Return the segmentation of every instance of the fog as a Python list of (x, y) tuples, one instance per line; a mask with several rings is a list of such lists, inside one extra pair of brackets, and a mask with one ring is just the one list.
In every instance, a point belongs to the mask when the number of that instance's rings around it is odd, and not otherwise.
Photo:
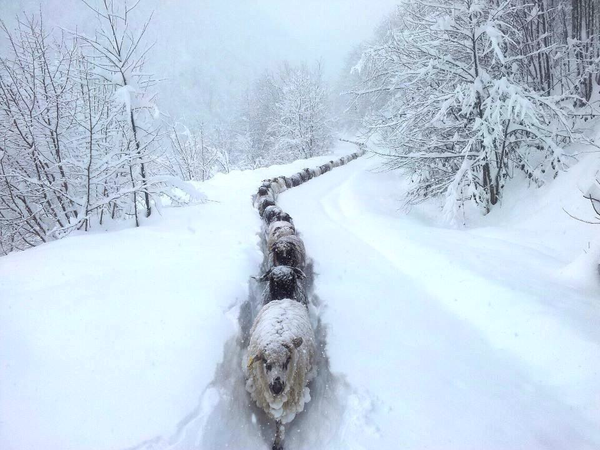
[[(142, 0), (136, 11), (136, 17), (141, 23), (154, 11), (147, 42), (155, 42), (155, 47), (148, 57), (148, 68), (163, 80), (159, 88), (159, 105), (162, 112), (176, 118), (225, 119), (239, 95), (259, 74), (285, 60), (293, 62), (321, 60), (327, 80), (333, 81), (339, 76), (344, 60), (353, 47), (371, 36), (374, 28), (384, 15), (393, 9), (395, 0), (248, 0)], [(47, 26), (84, 29), (94, 24), (93, 15), (81, 0), (0, 0), (0, 17), (11, 24), (19, 12), (36, 13), (41, 10)], [(6, 41), (0, 41), (0, 45), (6, 45)]]

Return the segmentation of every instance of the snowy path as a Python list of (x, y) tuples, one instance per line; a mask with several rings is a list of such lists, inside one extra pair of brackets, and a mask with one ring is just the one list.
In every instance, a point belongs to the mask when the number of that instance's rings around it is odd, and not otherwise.
[[(482, 227), (458, 231), (431, 226), (425, 209), (406, 214), (397, 211), (398, 174), (374, 174), (369, 171), (377, 162), (363, 157), (282, 194), (277, 203), (292, 215), (314, 263), (318, 314), (323, 325), (316, 331), (326, 347), (306, 410), (293, 421), (286, 436), (286, 450), (455, 449), (600, 449), (600, 311), (597, 288), (583, 289), (560, 272), (596, 231), (564, 217), (555, 191), (570, 191), (569, 206), (581, 197), (575, 185), (577, 170), (540, 195), (542, 202), (522, 204), (532, 218), (507, 207), (502, 227)], [(243, 388), (241, 336), (251, 314), (243, 315), (245, 303), (256, 295), (249, 277), (257, 274), (262, 257), (259, 247), (260, 220), (249, 199), (263, 179), (322, 164), (329, 156), (278, 167), (220, 175), (201, 185), (212, 203), (186, 208), (171, 208), (142, 227), (82, 234), (0, 259), (0, 448), (10, 450), (114, 450), (128, 448), (148, 450), (266, 450), (273, 436)], [(353, 144), (339, 144), (338, 152), (355, 152)]]
[[(383, 176), (367, 172), (374, 163), (364, 158), (283, 194), (278, 203), (293, 216), (316, 266), (316, 292), (327, 305), (322, 317), (329, 330), (328, 350), (332, 372), (345, 374), (356, 394), (357, 420), (363, 421), (364, 433), (354, 432), (355, 448), (446, 448), (467, 449), (598, 448), (600, 444), (600, 411), (597, 399), (600, 392), (600, 354), (597, 312), (582, 323), (581, 310), (567, 305), (592, 302), (553, 281), (553, 273), (560, 265), (541, 250), (502, 239), (498, 233), (464, 232), (428, 227), (412, 218), (395, 214), (375, 178)], [(333, 441), (318, 448), (338, 448)]]

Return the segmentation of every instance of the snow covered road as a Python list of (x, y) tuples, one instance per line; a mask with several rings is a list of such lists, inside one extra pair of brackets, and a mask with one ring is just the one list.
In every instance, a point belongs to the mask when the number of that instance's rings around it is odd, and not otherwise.
[[(570, 220), (562, 211), (564, 204), (574, 207), (581, 197), (573, 180), (581, 176), (576, 166), (552, 187), (515, 205), (506, 205), (475, 228), (458, 230), (437, 226), (431, 204), (407, 214), (397, 209), (403, 182), (399, 173), (373, 174), (377, 161), (364, 157), (283, 193), (277, 203), (292, 215), (314, 265), (318, 339), (327, 345), (311, 388), (312, 400), (287, 430), (286, 450), (455, 449), (600, 449), (600, 311), (597, 286), (582, 284), (563, 269), (592, 238), (595, 228)], [(322, 164), (329, 156), (277, 167), (219, 175), (200, 186), (212, 201), (205, 205), (170, 209), (141, 227), (81, 234), (0, 259), (0, 448), (10, 450), (111, 450), (134, 448), (141, 450), (267, 450), (273, 436), (246, 393), (241, 369), (244, 305), (256, 295), (248, 277), (257, 274), (262, 257), (259, 247), (260, 220), (249, 199), (263, 179)], [(338, 144), (338, 153), (355, 152), (352, 144)], [(568, 198), (558, 198), (554, 189), (570, 193)]]
[[(597, 448), (600, 444), (600, 380), (600, 342), (597, 311), (592, 308), (586, 322), (580, 320), (591, 299), (555, 281), (560, 263), (537, 248), (507, 241), (501, 230), (482, 232), (459, 231), (432, 227), (400, 212), (381, 178), (387, 178), (392, 188), (395, 175), (369, 173), (375, 162), (364, 158), (283, 194), (278, 203), (293, 216), (315, 264), (316, 292), (326, 306), (322, 318), (328, 327), (328, 352), (333, 373), (342, 373), (370, 411), (363, 418), (366, 432), (354, 436), (356, 448), (452, 449)], [(332, 442), (319, 448), (338, 448)]]

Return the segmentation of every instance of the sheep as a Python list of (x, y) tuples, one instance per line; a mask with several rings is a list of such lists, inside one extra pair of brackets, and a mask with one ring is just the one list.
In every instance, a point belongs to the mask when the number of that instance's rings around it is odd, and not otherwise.
[(303, 183), (309, 180), (309, 178), (307, 174), (303, 169), (302, 171), (298, 172), (299, 177), (300, 176), (302, 183)]
[(281, 177), (277, 177), (272, 181), (271, 185), (273, 190), (278, 194), (287, 190), (286, 183), (285, 185), (285, 180)]
[(283, 221), (288, 222), (293, 225), (293, 220), (291, 216), (286, 212), (282, 212), (279, 216), (279, 221)]
[(291, 176), (292, 184), (295, 187), (300, 185), (303, 181), (299, 173), (296, 173)]
[(306, 181), (311, 180), (313, 177), (313, 173), (310, 169), (306, 168), (300, 173), (304, 173), (304, 175), (306, 178), (305, 182)]
[(275, 300), (292, 299), (308, 306), (308, 301), (304, 287), (303, 281), (306, 275), (299, 269), (286, 266), (278, 266), (272, 268), (257, 280), (264, 282), (268, 282), (268, 290), (265, 290), (265, 294), (262, 302), (265, 304)]
[(280, 217), (283, 212), (278, 206), (273, 206), (273, 205), (265, 208), (264, 212), (262, 216), (266, 223), (269, 224), (276, 221), (280, 220)]
[(318, 167), (311, 169), (311, 170), (313, 174), (313, 178), (317, 177), (321, 175), (321, 172), (320, 167)]
[(295, 229), (291, 221), (278, 221), (270, 223), (268, 231), (267, 236), (267, 248), (269, 253), (271, 253), (273, 244), (281, 238), (285, 236), (295, 235)]
[(310, 391), (307, 384), (316, 376), (315, 351), (315, 337), (311, 325), (307, 307), (291, 298), (271, 302), (262, 307), (254, 322), (250, 332), (250, 340), (247, 353), (247, 363), (242, 365), (246, 379), (246, 388), (257, 405), (271, 418), (276, 421), (276, 433), (272, 450), (282, 450), (285, 431), (284, 425), (292, 421), (304, 408), (306, 402), (310, 401)]
[(282, 265), (304, 269), (306, 260), (306, 254), (304, 245), (301, 239), (294, 235), (290, 235), (282, 237), (271, 244), (269, 256), (270, 267), (280, 266)]
[(332, 168), (328, 163), (321, 166), (320, 166), (322, 174), (323, 173), (325, 173), (331, 171)]
[(260, 186), (257, 192), (257, 196), (267, 196), (271, 195), (270, 189), (264, 186)]
[(285, 176), (281, 178), (283, 178), (286, 185), (286, 188), (289, 189), (293, 187), (292, 179), (289, 177), (285, 177)]
[(270, 185), (270, 188), (274, 195), (276, 196), (283, 191), (279, 183), (276, 178)]
[(260, 216), (262, 217), (266, 208), (270, 206), (275, 206), (275, 203), (273, 199), (268, 196), (257, 197), (257, 206), (259, 213)]

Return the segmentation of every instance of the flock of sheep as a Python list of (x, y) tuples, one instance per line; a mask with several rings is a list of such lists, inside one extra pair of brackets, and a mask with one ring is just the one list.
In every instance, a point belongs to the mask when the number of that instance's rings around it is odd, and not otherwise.
[(284, 425), (292, 421), (310, 399), (308, 384), (316, 375), (315, 352), (315, 337), (308, 310), (309, 300), (307, 293), (305, 270), (307, 259), (303, 242), (297, 234), (291, 216), (276, 205), (276, 197), (282, 192), (347, 163), (364, 154), (364, 150), (361, 146), (360, 151), (312, 169), (305, 169), (289, 177), (284, 176), (264, 181), (254, 199), (255, 204), (264, 223), (264, 231), (266, 240), (265, 269), (259, 280), (266, 283), (263, 305), (252, 325), (246, 359), (243, 364), (244, 373), (246, 377), (246, 388), (255, 402), (276, 424), (276, 433), (272, 450), (282, 450), (285, 430)]

